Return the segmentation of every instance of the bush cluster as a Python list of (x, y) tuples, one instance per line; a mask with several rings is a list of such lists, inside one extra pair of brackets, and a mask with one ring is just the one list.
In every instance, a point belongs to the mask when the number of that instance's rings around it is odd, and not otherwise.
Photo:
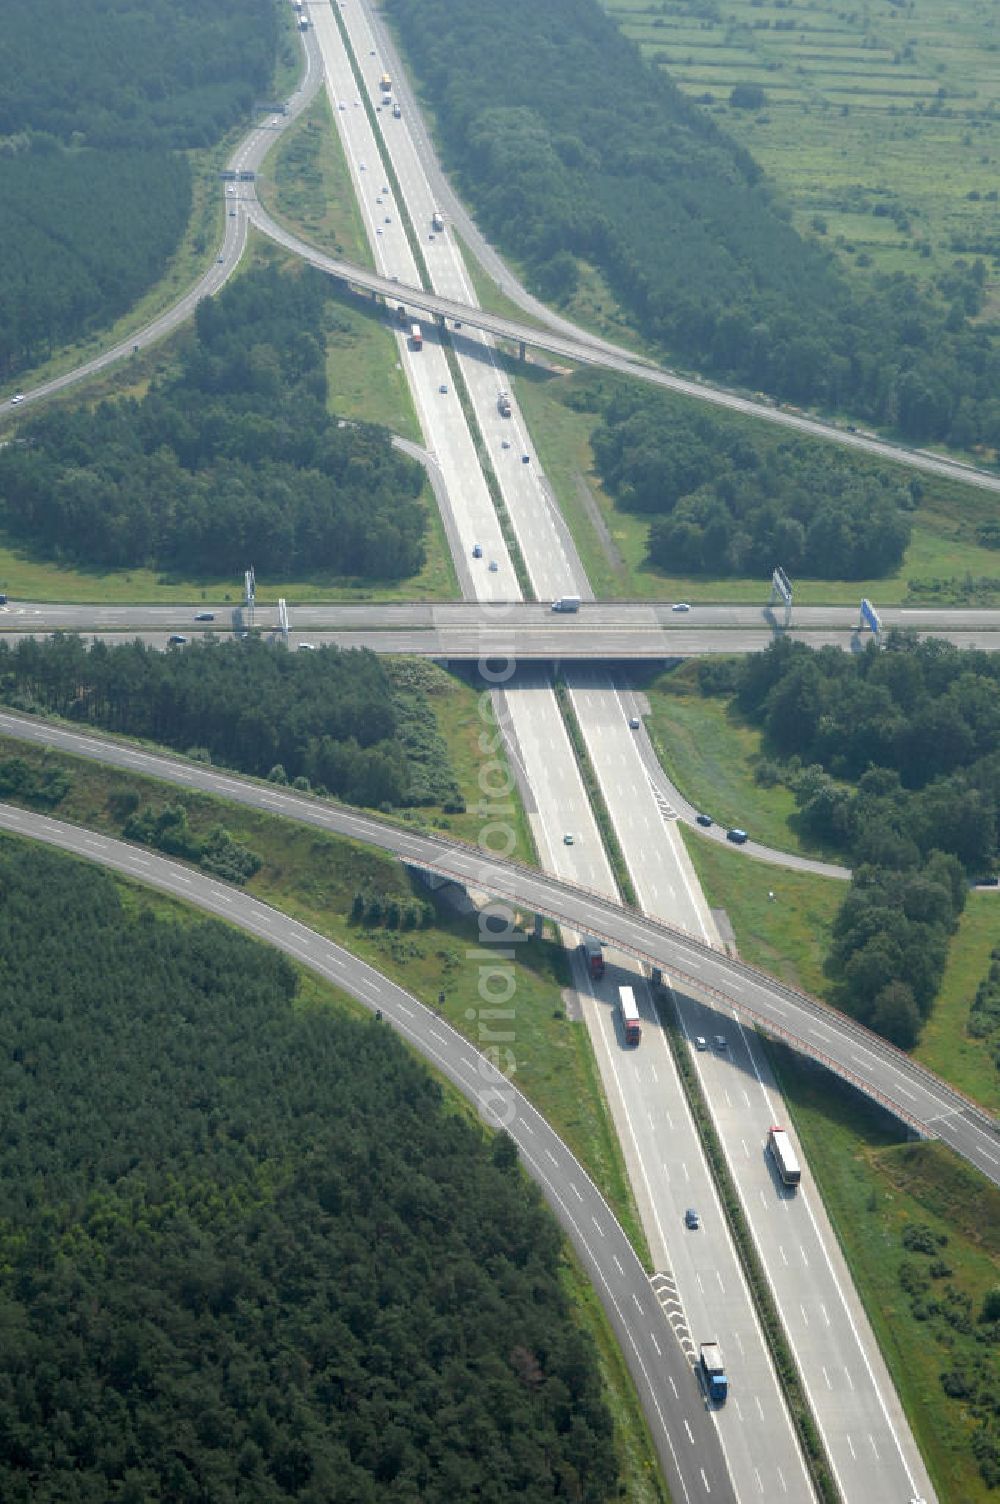
[(601, 401), (601, 422), (593, 437), (594, 458), (604, 486), (620, 508), (651, 518), (647, 547), (650, 561), (670, 574), (755, 575), (767, 579), (778, 563), (790, 574), (833, 579), (870, 578), (892, 572), (901, 562), (911, 534), (909, 515), (920, 495), (920, 481), (903, 482), (875, 463), (833, 455), (828, 448), (796, 439), (778, 441), (689, 404), (682, 407), (661, 393), (641, 393), (622, 387)]

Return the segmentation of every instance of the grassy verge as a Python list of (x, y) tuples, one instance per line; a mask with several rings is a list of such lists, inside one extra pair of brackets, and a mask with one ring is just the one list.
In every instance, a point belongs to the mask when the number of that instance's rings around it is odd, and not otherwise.
[(489, 692), (482, 685), (427, 664), (424, 677), (428, 705), (435, 717), (438, 730), (444, 741), (466, 804), (465, 813), (443, 813), (433, 821), (434, 826), (475, 845), (487, 816), (487, 806), (496, 806), (496, 796), (484, 790), (480, 780), (481, 772), (489, 786), (510, 786), (511, 792), (502, 799), (503, 819), (508, 822), (515, 836), (511, 857), (531, 865), (537, 865), (537, 855), (530, 826), (502, 744), (484, 757), (479, 738), (485, 734), (491, 747), (494, 737)]
[(741, 717), (725, 697), (705, 696), (698, 690), (698, 663), (692, 662), (658, 674), (647, 682), (637, 679), (650, 702), (651, 714), (646, 723), (661, 765), (671, 780), (693, 805), (711, 815), (718, 824), (748, 828), (754, 839), (780, 850), (811, 855), (849, 866), (843, 850), (803, 840), (797, 827), (797, 806), (792, 792), (782, 784), (766, 786), (756, 781), (756, 769), (769, 760), (763, 750), (761, 731)]
[(697, 835), (692, 829), (680, 828), (701, 885), (711, 906), (725, 909), (733, 928), (741, 958), (816, 996), (823, 997), (830, 986), (823, 972), (834, 917), (846, 893), (845, 885), (837, 880), (759, 862)]
[(310, 106), (277, 143), (264, 162), (257, 178), (257, 195), (274, 217), (318, 248), (373, 270), (374, 260), (364, 228), (360, 210), (326, 91), (322, 89)]
[(580, 771), (584, 785), (619, 892), (626, 903), (637, 906), (637, 899), (631, 877), (598, 780), (588, 754), (585, 740), (569, 694), (564, 683), (557, 679), (554, 684), (555, 692)]
[[(981, 1361), (996, 1364), (989, 1347), (976, 1342), (976, 1318), (985, 1293), (997, 1284), (1000, 1271), (1000, 1193), (941, 1145), (903, 1143), (898, 1123), (828, 1073), (776, 1045), (769, 1046), (772, 1063), (814, 1175), (940, 1499), (951, 1504), (981, 1504), (993, 1495), (980, 1477), (971, 1447), (977, 1423), (964, 1404), (947, 1398), (940, 1383), (941, 1372)], [(951, 1273), (937, 1278), (935, 1292), (945, 1306), (955, 1306), (946, 1293), (947, 1286), (972, 1299), (972, 1332), (962, 1331), (934, 1314), (917, 1315), (898, 1275), (907, 1253), (901, 1239), (906, 1227), (925, 1224), (937, 1238), (944, 1236), (943, 1256)]]
[(978, 986), (989, 970), (991, 949), (1000, 942), (1000, 895), (986, 891), (970, 894), (956, 935), (952, 938), (944, 977), (932, 1012), (913, 1053), (915, 1057), (994, 1113), (1000, 1112), (1000, 1072), (993, 1061), (990, 1041), (972, 1038), (967, 1032), (970, 1007)]
[(814, 1421), (792, 1351), (788, 1343), (768, 1281), (749, 1228), (689, 1052), (672, 999), (659, 1007), (676, 1065), (695, 1122), (766, 1341), (768, 1345), (808, 1469), (819, 1498), (825, 1504), (838, 1504), (839, 1498), (820, 1434)]
[[(61, 819), (120, 837), (126, 811), (137, 798), (141, 805), (183, 804), (193, 835), (201, 837), (218, 822), (263, 861), (246, 890), (348, 948), (433, 1007), (444, 990), (443, 1012), (454, 1026), (478, 1044), (480, 939), (478, 923), (437, 902), (431, 928), (396, 930), (351, 922), (351, 908), (356, 892), (369, 889), (405, 902), (416, 896), (427, 901), (430, 892), (393, 859), (361, 845), (288, 820), (79, 759), (0, 738), (0, 757), (20, 757), (33, 766), (64, 767), (70, 775), (70, 790), (53, 812)], [(569, 1144), (608, 1199), (641, 1256), (649, 1260), (619, 1146), (599, 1084), (599, 1076), (586, 1030), (567, 1021), (560, 991), (570, 984), (569, 960), (560, 944), (531, 938), (514, 948), (515, 1081)]]

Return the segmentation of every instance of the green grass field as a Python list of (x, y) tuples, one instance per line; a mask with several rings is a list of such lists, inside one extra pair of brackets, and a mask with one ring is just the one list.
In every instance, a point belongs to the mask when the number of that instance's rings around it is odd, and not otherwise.
[(258, 173), (257, 189), (259, 198), (276, 218), (316, 247), (371, 269), (374, 261), (326, 92), (323, 88), (306, 111), (279, 139)]
[(755, 770), (765, 758), (760, 730), (747, 722), (721, 697), (705, 697), (698, 691), (695, 664), (659, 673), (648, 681), (635, 680), (649, 697), (652, 712), (646, 722), (662, 767), (688, 799), (722, 826), (742, 825), (756, 840), (780, 850), (807, 854), (845, 864), (843, 851), (803, 841), (797, 829), (795, 797), (784, 785), (764, 787), (755, 780)]
[[(558, 375), (527, 366), (518, 378), (517, 391), (542, 467), (549, 478), (598, 598), (767, 603), (770, 581), (735, 577), (671, 576), (646, 562), (649, 519), (617, 509), (602, 487), (594, 469), (591, 436), (597, 416), (567, 405), (574, 389), (594, 380), (593, 372)], [(913, 537), (896, 574), (881, 579), (849, 581), (795, 579), (795, 599), (802, 604), (857, 603), (864, 595), (883, 605), (915, 603), (982, 605), (1000, 601), (1000, 554), (977, 544), (977, 528), (997, 513), (994, 495), (969, 486), (928, 476), (920, 478), (925, 492), (913, 519)], [(736, 421), (752, 426), (759, 437), (762, 423), (744, 417)], [(691, 399), (672, 397), (666, 400), (684, 403)], [(595, 524), (595, 509), (603, 526)]]
[[(705, 102), (722, 127), (736, 136), (781, 188), (800, 230), (825, 237), (847, 265), (864, 254), (878, 271), (904, 270), (922, 277), (950, 266), (957, 255), (996, 254), (997, 165), (1000, 160), (1000, 37), (995, 6), (984, 0), (920, 0), (920, 4), (873, 0), (863, 6), (842, 7), (833, 0), (657, 0), (601, 0), (626, 33), (688, 93)], [(766, 96), (762, 110), (733, 110), (727, 102), (731, 88), (738, 83), (760, 84)], [(1000, 285), (993, 266), (994, 293)]]
[(983, 1504), (994, 1495), (981, 1480), (970, 1447), (975, 1423), (959, 1403), (944, 1396), (939, 1377), (941, 1371), (989, 1357), (990, 1350), (938, 1319), (917, 1319), (897, 1272), (905, 1254), (900, 1235), (908, 1224), (921, 1223), (947, 1238), (944, 1254), (951, 1272), (947, 1283), (971, 1299), (974, 1316), (1000, 1275), (1000, 1194), (979, 1175), (939, 1144), (903, 1144), (898, 1124), (823, 1070), (779, 1047), (770, 1048), (781, 1088), (830, 1216), (942, 1504)]
[(732, 925), (741, 958), (820, 998), (828, 993), (830, 985), (823, 970), (832, 924), (847, 889), (841, 881), (760, 862), (699, 836), (696, 831), (681, 826), (681, 832), (709, 905), (725, 910)]
[(991, 950), (1000, 943), (1000, 894), (983, 891), (970, 894), (957, 934), (951, 944), (943, 982), (931, 1015), (913, 1055), (994, 1113), (1000, 1113), (1000, 1071), (993, 1060), (989, 1042), (967, 1035), (970, 1008), (977, 988), (989, 970)]

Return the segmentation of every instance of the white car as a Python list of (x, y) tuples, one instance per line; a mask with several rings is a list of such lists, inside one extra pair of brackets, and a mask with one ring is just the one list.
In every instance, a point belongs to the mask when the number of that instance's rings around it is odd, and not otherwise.
[(298, 651), (315, 651), (315, 644), (307, 641), (302, 641), (298, 643)]
[(671, 608), (673, 612), (682, 613), (690, 612), (691, 606), (687, 603), (674, 603)]
[(15, 393), (10, 400), (10, 405), (18, 405), (25, 400), (23, 393)]

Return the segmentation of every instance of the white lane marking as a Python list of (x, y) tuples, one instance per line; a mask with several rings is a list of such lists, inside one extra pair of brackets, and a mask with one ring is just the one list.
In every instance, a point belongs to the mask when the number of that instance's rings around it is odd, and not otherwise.
[(579, 1201), (583, 1202), (584, 1199), (575, 1182), (569, 1182), (571, 1188)]
[(690, 1443), (694, 1446), (694, 1438), (688, 1421), (685, 1416), (683, 1420), (683, 1424), (688, 1436)]
[(550, 1149), (546, 1147), (546, 1152), (547, 1156), (550, 1160), (553, 1165), (557, 1165), (558, 1161), (556, 1157)]
[(613, 1261), (620, 1274), (624, 1277), (624, 1269), (617, 1256), (618, 1255), (613, 1255)]
[(846, 1438), (849, 1449), (851, 1453), (852, 1459), (856, 1460), (856, 1456), (857, 1456), (850, 1434), (847, 1434)]
[(601, 1226), (596, 1217), (592, 1213), (591, 1219), (593, 1224), (599, 1235), (603, 1238), (605, 1234)]
[(821, 1370), (827, 1385), (828, 1389), (832, 1390), (832, 1383), (825, 1365), (821, 1365)]

